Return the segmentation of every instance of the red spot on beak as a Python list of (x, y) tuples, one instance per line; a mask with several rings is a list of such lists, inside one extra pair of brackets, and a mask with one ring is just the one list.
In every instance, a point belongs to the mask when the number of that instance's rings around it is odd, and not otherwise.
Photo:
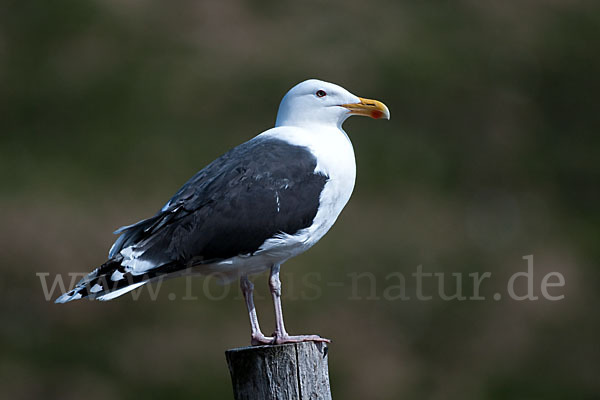
[(379, 119), (383, 117), (383, 112), (382, 112), (378, 110), (372, 110), (371, 113), (371, 117), (375, 119)]

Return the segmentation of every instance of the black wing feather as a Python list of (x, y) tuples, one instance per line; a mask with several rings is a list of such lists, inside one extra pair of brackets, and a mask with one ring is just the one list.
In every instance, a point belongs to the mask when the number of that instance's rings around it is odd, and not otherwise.
[(293, 234), (311, 225), (318, 209), (321, 192), (328, 178), (324, 174), (315, 173), (316, 159), (307, 148), (293, 145), (281, 140), (269, 138), (256, 138), (231, 150), (194, 175), (155, 216), (123, 229), (122, 234), (111, 253), (117, 255), (122, 248), (133, 246), (135, 250), (143, 252), (142, 258), (160, 265), (174, 262), (185, 264), (193, 258), (194, 262), (203, 263), (213, 262), (256, 251), (264, 241), (279, 233)]

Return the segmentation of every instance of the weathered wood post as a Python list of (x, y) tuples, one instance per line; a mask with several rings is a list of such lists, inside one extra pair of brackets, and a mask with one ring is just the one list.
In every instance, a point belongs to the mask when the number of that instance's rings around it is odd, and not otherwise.
[(256, 346), (233, 349), (226, 351), (226, 356), (232, 380), (235, 400), (248, 400), (253, 399), (270, 400), (331, 399), (328, 368), (328, 348), (325, 343), (309, 342), (281, 345)]

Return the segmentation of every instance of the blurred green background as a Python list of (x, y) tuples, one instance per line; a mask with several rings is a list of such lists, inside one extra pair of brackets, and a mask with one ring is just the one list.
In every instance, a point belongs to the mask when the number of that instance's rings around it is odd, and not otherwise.
[[(221, 1), (69, 0), (28, 2), (0, 1), (0, 311), (0, 389), (3, 398), (36, 399), (232, 398), (223, 350), (249, 344), (249, 323), (236, 285), (224, 288), (201, 279), (192, 282), (197, 301), (184, 301), (185, 280), (164, 282), (156, 302), (144, 291), (137, 303), (129, 295), (109, 303), (83, 301), (58, 306), (46, 300), (37, 273), (46, 271), (49, 283), (59, 274), (90, 271), (104, 261), (116, 227), (150, 216), (195, 172), (229, 148), (272, 126), (281, 97), (295, 83), (313, 77), (338, 83), (358, 95), (384, 100), (393, 114), (390, 122), (353, 118), (344, 125), (355, 146), (358, 169), (356, 192), (335, 227), (313, 250), (283, 266), (284, 290), (286, 320), (290, 333), (318, 333), (331, 339), (330, 368), (333, 397), (339, 399), (600, 399), (599, 291), (600, 231), (600, 3), (595, 1), (327, 1)], [(384, 278), (395, 271), (409, 277), (419, 264), (427, 272), (447, 272), (446, 291), (452, 292), (451, 273), (493, 273), (481, 288), (486, 301), (367, 300), (371, 282), (365, 278), (354, 288), (349, 277), (357, 273), (372, 272), (378, 297), (390, 283)], [(544, 273), (562, 272), (567, 284), (550, 292), (565, 295), (562, 301), (493, 301), (491, 294), (505, 291), (510, 275), (527, 268), (523, 256), (534, 254), (536, 295)], [(265, 275), (257, 278), (259, 316), (266, 333), (274, 326)], [(204, 289), (223, 294), (219, 301), (202, 296)], [(407, 295), (415, 295), (415, 282), (407, 278)], [(435, 294), (434, 284), (424, 289)]]

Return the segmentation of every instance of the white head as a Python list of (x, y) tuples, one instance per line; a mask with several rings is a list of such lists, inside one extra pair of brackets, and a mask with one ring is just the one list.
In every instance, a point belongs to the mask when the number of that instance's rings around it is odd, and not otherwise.
[(332, 125), (340, 127), (347, 118), (352, 115), (362, 115), (377, 119), (382, 118), (390, 119), (390, 112), (385, 105), (379, 101), (361, 98), (354, 95), (338, 85), (314, 79), (310, 79), (298, 84), (287, 92), (280, 104), (276, 122), (276, 126), (291, 126)]

